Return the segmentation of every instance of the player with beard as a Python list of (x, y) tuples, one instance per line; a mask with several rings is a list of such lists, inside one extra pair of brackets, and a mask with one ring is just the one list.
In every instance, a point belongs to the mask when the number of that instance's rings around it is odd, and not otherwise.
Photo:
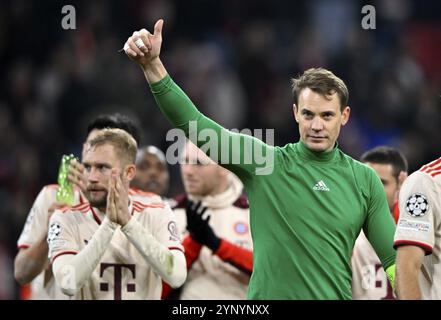
[(87, 203), (55, 211), (50, 220), (48, 236), (49, 253), (55, 278), (64, 293), (76, 299), (159, 299), (162, 287), (161, 278), (172, 287), (178, 287), (185, 281), (186, 275), (185, 260), (173, 213), (168, 205), (160, 201), (137, 201), (129, 195), (129, 184), (136, 174), (135, 160), (137, 148), (135, 140), (125, 131), (118, 129), (103, 129), (86, 145), (82, 161), (85, 171)]
[[(67, 298), (56, 285), (48, 258), (47, 231), (50, 217), (55, 209), (61, 207), (63, 204), (57, 202), (56, 197), (57, 191), (59, 187), (57, 184), (51, 184), (42, 188), (32, 206), (17, 244), (18, 252), (15, 259), (14, 270), (16, 279), (21, 285), (21, 299), (65, 299)], [(139, 127), (128, 117), (119, 113), (114, 114), (106, 114), (100, 115), (95, 118), (87, 125), (86, 134), (86, 141), (93, 139), (98, 132), (105, 128), (118, 128), (124, 130), (133, 136), (138, 144), (140, 140)], [(79, 162), (72, 161), (72, 165), (69, 167), (70, 173), (69, 177), (74, 183), (76, 187), (74, 201), (73, 205), (86, 203), (87, 200), (80, 190), (84, 190), (85, 186), (82, 177), (83, 167)], [(131, 196), (141, 197), (150, 197), (152, 194), (146, 194), (134, 189), (130, 189)]]

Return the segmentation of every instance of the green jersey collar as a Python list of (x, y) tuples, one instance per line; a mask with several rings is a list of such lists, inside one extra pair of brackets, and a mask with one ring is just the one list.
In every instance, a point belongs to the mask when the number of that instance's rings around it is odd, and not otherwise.
[(323, 152), (316, 152), (311, 150), (307, 147), (303, 141), (299, 140), (299, 142), (295, 145), (297, 146), (297, 150), (301, 156), (305, 159), (310, 161), (325, 162), (330, 162), (334, 160), (338, 152), (338, 144), (337, 140), (336, 142), (333, 149), (329, 151)]

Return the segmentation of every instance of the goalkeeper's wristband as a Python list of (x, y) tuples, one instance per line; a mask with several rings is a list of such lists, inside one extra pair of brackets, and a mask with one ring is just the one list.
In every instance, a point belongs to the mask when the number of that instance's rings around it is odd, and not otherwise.
[(394, 264), (390, 266), (386, 269), (386, 274), (389, 281), (391, 285), (393, 290), (395, 291), (395, 281), (396, 265)]

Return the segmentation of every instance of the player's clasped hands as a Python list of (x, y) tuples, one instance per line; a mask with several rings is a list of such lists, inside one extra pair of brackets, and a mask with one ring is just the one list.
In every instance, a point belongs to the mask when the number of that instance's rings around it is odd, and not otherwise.
[(131, 217), (128, 206), (129, 201), (128, 194), (128, 182), (123, 178), (122, 178), (117, 169), (112, 169), (111, 178), (110, 176), (108, 187), (108, 195), (107, 202), (106, 215), (109, 220), (122, 226), (123, 226), (129, 221)]
[(142, 66), (148, 65), (150, 63), (155, 59), (159, 57), (161, 47), (162, 39), (162, 34), (163, 20), (161, 19), (156, 22), (154, 29), (154, 33), (152, 34), (148, 31), (146, 29), (142, 29), (133, 33), (131, 37), (129, 37), (124, 46), (124, 52), (133, 60), (137, 62)]

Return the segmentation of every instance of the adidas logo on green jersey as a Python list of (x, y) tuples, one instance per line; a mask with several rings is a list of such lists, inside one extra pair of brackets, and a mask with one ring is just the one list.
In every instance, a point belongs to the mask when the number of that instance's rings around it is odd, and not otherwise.
[(324, 180), (321, 180), (317, 182), (313, 188), (314, 190), (319, 191), (330, 191), (330, 190), (323, 181)]

